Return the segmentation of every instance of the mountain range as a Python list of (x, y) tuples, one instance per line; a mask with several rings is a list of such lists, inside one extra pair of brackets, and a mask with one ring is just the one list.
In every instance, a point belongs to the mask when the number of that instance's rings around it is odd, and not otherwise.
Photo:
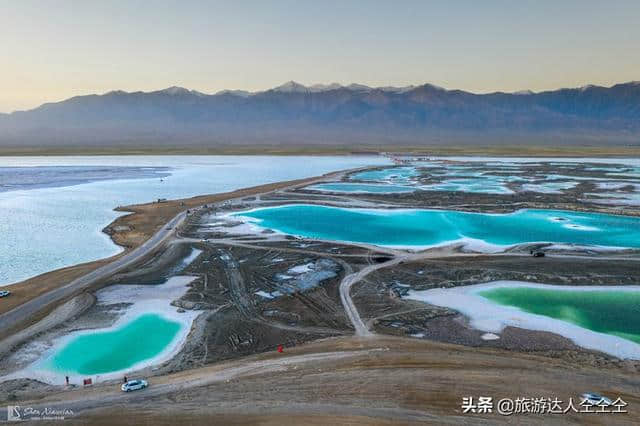
[(77, 96), (60, 102), (44, 104), (32, 110), (0, 114), (0, 146), (92, 146), (113, 145), (202, 146), (206, 147), (261, 144), (306, 145), (364, 145), (521, 144), (595, 144), (640, 145), (640, 82), (630, 82), (607, 87), (593, 85), (552, 91), (476, 94), (460, 90), (449, 90), (429, 84), (403, 87), (370, 87), (359, 84), (341, 85), (336, 83), (307, 86), (291, 81), (272, 89), (259, 92), (224, 90), (212, 95), (179, 87), (150, 92), (113, 91), (102, 95)]

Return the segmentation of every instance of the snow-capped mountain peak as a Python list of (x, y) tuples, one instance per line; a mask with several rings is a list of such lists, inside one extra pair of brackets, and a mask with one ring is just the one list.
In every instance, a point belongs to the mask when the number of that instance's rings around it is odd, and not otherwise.
[(292, 80), (283, 84), (272, 89), (272, 91), (287, 93), (302, 93), (307, 92), (310, 90), (305, 86)]
[(182, 87), (175, 86), (171, 86), (171, 87), (157, 91), (156, 93), (160, 93), (173, 96), (184, 95), (191, 94), (201, 96), (206, 95), (202, 93), (194, 90), (190, 90)]
[(531, 95), (536, 93), (530, 90), (526, 89), (525, 90), (521, 90), (513, 92), (514, 95)]
[(335, 83), (325, 84), (315, 84), (309, 87), (308, 89), (313, 92), (321, 92), (339, 89), (343, 87), (341, 84), (334, 82)]

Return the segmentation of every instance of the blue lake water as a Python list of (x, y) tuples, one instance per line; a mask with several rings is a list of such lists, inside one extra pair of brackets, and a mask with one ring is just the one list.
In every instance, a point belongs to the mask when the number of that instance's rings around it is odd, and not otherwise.
[(389, 184), (369, 184), (359, 183), (338, 182), (334, 183), (327, 183), (312, 185), (305, 188), (305, 189), (328, 192), (362, 193), (403, 193), (414, 192), (418, 188), (408, 186)]
[[(290, 156), (73, 156), (69, 157), (0, 157), (0, 168), (30, 167), (34, 174), (51, 172), (51, 167), (107, 167), (170, 168), (171, 175), (161, 180), (157, 177), (132, 179), (131, 175), (121, 173), (117, 170), (111, 174), (102, 174), (99, 181), (66, 186), (13, 190), (0, 193), (0, 234), (2, 241), (0, 248), (0, 285), (16, 282), (51, 270), (113, 255), (120, 251), (101, 230), (120, 214), (113, 211), (116, 206), (153, 201), (158, 198), (180, 198), (227, 191), (267, 183), (313, 176), (333, 171), (372, 165), (384, 165), (390, 163), (386, 159), (373, 156), (338, 156), (334, 157)], [(46, 179), (40, 179), (37, 184), (47, 186)]]
[(507, 214), (468, 213), (446, 210), (390, 210), (350, 209), (310, 205), (289, 205), (284, 207), (266, 208), (235, 214), (251, 219), (260, 226), (289, 234), (305, 237), (341, 241), (359, 242), (387, 246), (429, 246), (469, 238), (500, 246), (529, 242), (551, 242), (616, 247), (640, 247), (640, 218), (624, 216), (549, 210), (522, 210)]
[(564, 191), (575, 187), (579, 183), (574, 181), (575, 182), (545, 182), (533, 184), (523, 184), (520, 190), (525, 191), (552, 194), (562, 193)]
[(362, 181), (381, 182), (387, 182), (397, 184), (403, 184), (410, 183), (413, 177), (415, 177), (419, 174), (415, 167), (391, 167), (383, 169), (366, 171), (353, 174), (349, 179)]
[[(429, 185), (422, 186), (421, 189), (435, 191), (457, 191), (473, 193), (502, 194), (509, 194), (514, 193), (505, 184), (509, 181), (504, 178), (489, 176), (483, 176), (478, 178), (456, 179), (445, 180), (441, 182)], [(515, 178), (519, 181), (519, 176)]]
[(58, 187), (71, 186), (85, 183), (105, 180), (155, 178), (163, 178), (169, 176), (169, 167), (132, 167), (110, 166), (43, 166), (39, 167), (0, 167), (0, 192), (51, 187)]
[[(428, 162), (422, 162), (413, 166), (391, 167), (356, 173), (350, 176), (351, 180), (370, 182), (376, 185), (395, 185), (397, 188), (390, 188), (386, 191), (381, 187), (367, 189), (363, 184), (349, 186), (345, 183), (342, 191), (337, 187), (323, 189), (338, 192), (379, 192), (410, 192), (406, 187), (411, 186), (418, 190), (494, 194), (504, 195), (519, 192), (533, 192), (551, 194), (561, 194), (565, 191), (575, 187), (580, 182), (615, 183), (625, 180), (636, 182), (636, 173), (640, 168), (631, 166), (640, 161), (635, 159), (615, 160), (624, 163), (614, 167), (589, 167), (586, 171), (609, 171), (608, 177), (575, 176), (571, 175), (536, 173), (532, 175), (517, 175), (526, 171), (518, 169), (523, 165), (543, 166), (547, 163), (532, 163), (526, 161), (509, 163), (505, 161), (480, 163), (477, 159), (468, 158), (464, 164), (453, 164), (435, 159)], [(415, 179), (420, 173), (416, 167), (425, 168), (427, 173), (442, 180), (436, 183), (422, 184)], [(572, 160), (565, 162), (552, 161), (547, 162), (555, 167), (570, 170), (581, 163)], [(616, 202), (616, 197), (611, 197), (609, 204), (623, 204), (634, 205), (633, 196)], [(601, 163), (602, 159), (583, 159), (582, 162)], [(508, 187), (510, 183), (516, 183), (513, 189)], [(511, 175), (500, 174), (496, 172), (507, 172)], [(612, 173), (616, 171), (624, 172), (624, 174)]]

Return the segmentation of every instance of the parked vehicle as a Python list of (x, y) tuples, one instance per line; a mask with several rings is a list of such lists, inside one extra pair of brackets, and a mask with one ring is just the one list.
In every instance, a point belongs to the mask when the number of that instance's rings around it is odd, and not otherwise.
[(596, 393), (586, 393), (581, 395), (581, 401), (590, 403), (588, 404), (603, 406), (608, 406), (612, 404), (612, 402), (610, 399)]
[(144, 388), (148, 387), (148, 385), (147, 381), (143, 380), (132, 380), (130, 381), (125, 382), (127, 383), (122, 384), (121, 389), (123, 392), (127, 392), (144, 389)]
[(2, 290), (4, 291), (0, 291), (0, 298), (7, 297), (12, 293), (10, 291)]

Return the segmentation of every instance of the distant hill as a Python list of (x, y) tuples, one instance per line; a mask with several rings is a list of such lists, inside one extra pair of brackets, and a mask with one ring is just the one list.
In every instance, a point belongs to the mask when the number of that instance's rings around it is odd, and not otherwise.
[(476, 94), (458, 90), (448, 90), (428, 84), (420, 86), (373, 88), (356, 84), (345, 86), (335, 84), (305, 86), (292, 81), (270, 90), (255, 93), (231, 90), (208, 94), (177, 87), (151, 92), (133, 92), (115, 91), (100, 95), (78, 96), (61, 102), (45, 104), (32, 110), (0, 115), (0, 146), (97, 146), (101, 145), (218, 146), (239, 144), (328, 145), (360, 144), (373, 145), (488, 144), (603, 144), (640, 145), (640, 82), (618, 84), (611, 87), (588, 86), (535, 93), (531, 92)]

